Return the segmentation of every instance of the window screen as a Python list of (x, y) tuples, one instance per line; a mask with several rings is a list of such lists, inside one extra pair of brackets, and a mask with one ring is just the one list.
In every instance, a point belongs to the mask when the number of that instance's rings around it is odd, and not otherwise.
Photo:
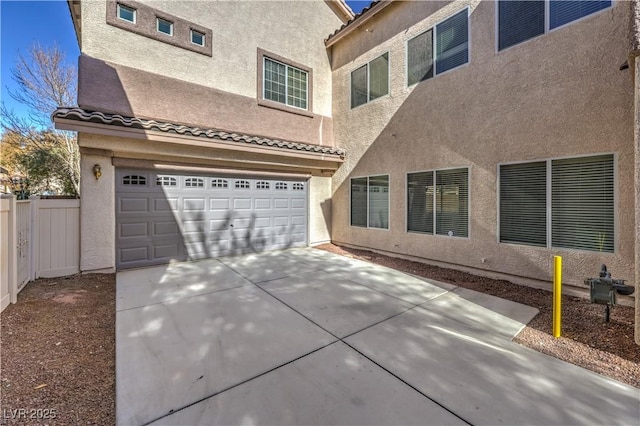
[(369, 203), (369, 222), (368, 226), (372, 228), (377, 228), (388, 229), (389, 205), (389, 196), (388, 192), (389, 182), (388, 174), (384, 176), (374, 176), (369, 178), (368, 187)]
[(535, 37), (544, 33), (545, 29), (545, 1), (524, 1), (500, 0), (498, 5), (499, 25), (498, 37), (499, 41), (499, 50), (515, 45), (524, 41)]
[(351, 179), (351, 225), (356, 226), (367, 227), (367, 218), (368, 214), (367, 209), (368, 202), (367, 201), (367, 188), (368, 178), (364, 177), (365, 178), (357, 178)]
[(375, 59), (369, 63), (369, 101), (370, 101), (385, 95), (389, 93), (389, 66), (388, 53), (386, 53)]
[(614, 252), (614, 167), (612, 155), (592, 157), (556, 160), (552, 160), (552, 188), (551, 199), (552, 213), (551, 217), (552, 223), (552, 246), (594, 251)]
[(436, 171), (435, 203), (436, 219), (436, 234), (463, 237), (468, 237), (468, 169), (456, 169), (454, 170), (442, 170)]
[(433, 30), (431, 29), (407, 41), (407, 84), (409, 86), (429, 78), (433, 77)]
[(367, 65), (364, 65), (351, 73), (351, 108), (367, 103), (368, 99), (367, 88)]
[(468, 62), (468, 13), (466, 9), (444, 21), (436, 26), (436, 73), (438, 74), (457, 67)]
[(434, 214), (434, 200), (433, 171), (427, 172), (412, 173), (407, 175), (407, 186), (408, 190), (407, 199), (407, 216), (407, 231), (430, 233), (433, 234)]
[(547, 170), (546, 162), (539, 162), (500, 166), (500, 242), (517, 243), (538, 246), (547, 246), (546, 230), (547, 208), (546, 192)]

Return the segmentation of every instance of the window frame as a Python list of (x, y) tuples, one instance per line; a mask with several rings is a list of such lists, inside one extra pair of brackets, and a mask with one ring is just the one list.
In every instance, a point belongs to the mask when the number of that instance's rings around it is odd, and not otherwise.
[[(118, 20), (132, 24), (136, 24), (137, 22), (137, 9), (126, 5), (121, 3), (117, 3), (116, 6), (116, 16)], [(132, 21), (127, 19), (122, 18), (120, 15), (120, 10), (122, 9), (127, 9), (131, 11), (133, 15), (133, 19)]]
[[(192, 28), (190, 28), (189, 36), (190, 40), (191, 43), (197, 46), (201, 47), (205, 47), (206, 45), (206, 34), (203, 33)], [(202, 38), (202, 44), (197, 43), (193, 41), (193, 35), (195, 34), (199, 34)]]
[[(589, 153), (588, 154), (518, 161), (500, 162), (496, 165), (496, 207), (497, 211), (496, 230), (496, 243), (526, 247), (534, 249), (557, 250), (603, 255), (616, 255), (618, 252), (619, 233), (618, 184), (618, 156), (616, 152)], [(553, 245), (552, 236), (552, 168), (553, 161), (559, 160), (582, 159), (597, 157), (612, 156), (613, 168), (613, 251), (609, 252), (605, 251), (597, 251), (563, 247), (558, 247)], [(501, 223), (500, 218), (501, 212), (500, 205), (501, 199), (500, 186), (501, 182), (500, 175), (500, 166), (527, 164), (537, 162), (546, 162), (546, 192), (545, 196), (546, 202), (546, 246), (541, 246), (515, 242), (500, 242), (500, 235)]]
[(550, 28), (550, 0), (542, 0), (544, 3), (544, 29), (543, 33), (507, 47), (503, 49), (500, 49), (500, 44), (499, 33), (500, 29), (499, 14), (499, 8), (500, 4), (498, 0), (494, 2), (495, 6), (495, 10), (494, 14), (495, 18), (495, 52), (498, 53), (503, 52), (515, 47), (539, 38), (553, 32), (564, 28), (571, 25), (596, 16), (612, 9), (619, 0), (611, 0), (611, 5), (608, 7), (595, 12), (554, 28)]
[[(257, 52), (258, 67), (257, 65), (257, 102), (259, 106), (271, 108), (309, 117), (314, 117), (313, 108), (313, 69), (304, 65), (272, 53), (258, 47)], [(291, 105), (267, 99), (264, 98), (265, 86), (264, 82), (265, 66), (265, 58), (288, 67), (294, 68), (307, 73), (307, 108), (305, 109)], [(288, 87), (288, 81), (286, 81), (285, 87)]]
[[(381, 173), (377, 174), (373, 174), (361, 176), (353, 176), (349, 177), (349, 198), (348, 221), (350, 227), (362, 229), (372, 229), (384, 231), (390, 231), (391, 227), (391, 212), (390, 203), (391, 193), (390, 189), (391, 185), (391, 175), (388, 173)], [(386, 176), (389, 190), (386, 192), (383, 191), (378, 193), (387, 194), (387, 228), (375, 227), (371, 227), (369, 222), (370, 212), (369, 210), (370, 206), (369, 193), (370, 195), (369, 184), (370, 178), (376, 177)], [(367, 226), (352, 225), (352, 221), (352, 179), (363, 179), (367, 178), (367, 202), (366, 200), (367, 210), (366, 214), (367, 220)]]
[[(376, 56), (367, 62), (352, 69), (349, 75), (349, 101), (350, 109), (352, 110), (362, 106), (390, 96), (391, 92), (391, 58), (390, 51), (387, 50)], [(388, 90), (386, 94), (378, 97), (374, 99), (370, 99), (370, 73), (369, 71), (371, 62), (387, 54), (387, 86)], [(353, 106), (352, 101), (352, 86), (353, 82), (352, 78), (353, 74), (352, 73), (366, 66), (367, 97), (367, 101), (359, 105)]]
[[(405, 83), (407, 88), (411, 88), (424, 81), (433, 79), (440, 75), (444, 75), (452, 71), (468, 66), (471, 62), (471, 18), (470, 20), (471, 15), (469, 5), (459, 10), (436, 22), (428, 27), (413, 35), (412, 35), (405, 40)], [(437, 26), (465, 10), (467, 13), (467, 62), (456, 67), (442, 72), (437, 72), (436, 62), (437, 60)], [(431, 45), (432, 53), (432, 59), (433, 75), (430, 77), (409, 85), (409, 67), (408, 69), (409, 52), (408, 45), (410, 41), (424, 34), (429, 31), (432, 31), (432, 41)]]
[[(156, 16), (156, 32), (157, 32), (166, 36), (174, 37), (174, 24), (173, 22), (163, 18)], [(160, 30), (160, 26), (161, 22), (168, 24), (170, 29), (169, 33)]]
[[(459, 166), (457, 167), (452, 167), (432, 169), (409, 171), (405, 173), (404, 185), (405, 219), (405, 233), (415, 234), (446, 238), (471, 239), (471, 166)], [(461, 170), (466, 168), (467, 172), (467, 236), (438, 234), (437, 229), (436, 193), (435, 188), (437, 185), (437, 177), (436, 173), (440, 171)], [(409, 214), (408, 193), (409, 189), (408, 182), (410, 174), (415, 174), (418, 173), (432, 173), (433, 178), (434, 194), (432, 201), (433, 208), (432, 233), (409, 230)]]

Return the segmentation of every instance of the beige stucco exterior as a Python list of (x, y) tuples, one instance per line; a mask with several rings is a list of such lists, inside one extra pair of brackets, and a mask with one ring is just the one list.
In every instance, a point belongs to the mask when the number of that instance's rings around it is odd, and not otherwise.
[(212, 30), (213, 57), (182, 50), (167, 44), (106, 25), (106, 3), (99, 1), (85, 1), (81, 2), (82, 24), (81, 42), (83, 54), (102, 60), (185, 81), (202, 86), (250, 98), (256, 99), (256, 82), (257, 70), (256, 47), (264, 49), (313, 69), (314, 85), (313, 114), (331, 117), (331, 76), (329, 60), (322, 40), (342, 24), (340, 19), (323, 0), (306, 1), (151, 1), (142, 3)]
[[(582, 287), (584, 278), (597, 275), (601, 263), (606, 263), (615, 277), (633, 280), (635, 273), (636, 221), (634, 204), (633, 89), (629, 72), (618, 69), (628, 55), (630, 8), (629, 2), (615, 2), (611, 8), (502, 51), (496, 49), (496, 11), (494, 1), (462, 1), (458, 2), (396, 2), (385, 8), (363, 26), (331, 46), (333, 62), (333, 114), (336, 145), (347, 152), (344, 164), (333, 177), (332, 241), (424, 260), (485, 275), (506, 277), (516, 282), (549, 286), (553, 255), (564, 256), (564, 283)], [(616, 166), (615, 253), (609, 254), (564, 249), (544, 248), (498, 242), (498, 165), (505, 163), (590, 155), (613, 152)], [(406, 172), (458, 167), (468, 167), (470, 179), (469, 239), (406, 232)], [(465, 7), (470, 7), (470, 63), (408, 88), (406, 84), (406, 41)], [(349, 220), (349, 177), (390, 174), (390, 228), (386, 230), (351, 227)], [(350, 72), (386, 52), (390, 54), (390, 94), (355, 108), (350, 108)]]

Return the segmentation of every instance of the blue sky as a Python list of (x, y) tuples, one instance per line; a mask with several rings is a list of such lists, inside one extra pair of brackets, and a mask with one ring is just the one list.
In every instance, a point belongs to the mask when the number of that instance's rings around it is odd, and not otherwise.
[[(7, 91), (7, 87), (13, 89), (14, 85), (11, 75), (11, 70), (20, 52), (26, 52), (35, 41), (42, 46), (50, 46), (56, 43), (66, 54), (67, 61), (75, 64), (79, 55), (78, 45), (66, 1), (62, 0), (36, 1), (16, 1), (0, 0), (0, 42), (1, 46), (0, 59), (1, 70), (0, 83), (2, 87), (1, 94), (2, 99), (8, 107), (14, 109), (19, 115), (26, 115), (24, 109), (10, 98)], [(346, 1), (356, 14), (369, 4), (370, 1)]]

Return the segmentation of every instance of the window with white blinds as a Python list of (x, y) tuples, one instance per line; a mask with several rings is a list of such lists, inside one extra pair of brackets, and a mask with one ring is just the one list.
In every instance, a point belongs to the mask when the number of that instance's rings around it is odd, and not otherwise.
[(552, 161), (551, 196), (551, 242), (553, 247), (559, 247), (593, 251), (614, 252), (614, 167), (612, 154), (596, 157), (556, 160)]
[(468, 22), (468, 9), (464, 10), (442, 22), (436, 26), (436, 75), (467, 63), (469, 55), (468, 46), (469, 37)]
[(376, 176), (355, 178), (351, 178), (351, 225), (354, 226), (385, 229), (389, 227), (389, 175), (380, 175)]
[(500, 242), (524, 244), (547, 247), (547, 242), (546, 224), (547, 220), (547, 163), (544, 161), (529, 163), (500, 166)]
[(530, 0), (526, 1), (498, 0), (498, 49), (501, 50), (530, 39), (549, 31), (600, 11), (612, 7), (612, 1), (572, 0)]
[(451, 236), (468, 237), (469, 213), (469, 177), (467, 168), (442, 170), (411, 173), (407, 174), (407, 231)]
[(604, 252), (615, 252), (614, 227), (614, 155), (601, 155), (588, 157), (551, 160), (547, 161), (500, 166), (500, 242)]

